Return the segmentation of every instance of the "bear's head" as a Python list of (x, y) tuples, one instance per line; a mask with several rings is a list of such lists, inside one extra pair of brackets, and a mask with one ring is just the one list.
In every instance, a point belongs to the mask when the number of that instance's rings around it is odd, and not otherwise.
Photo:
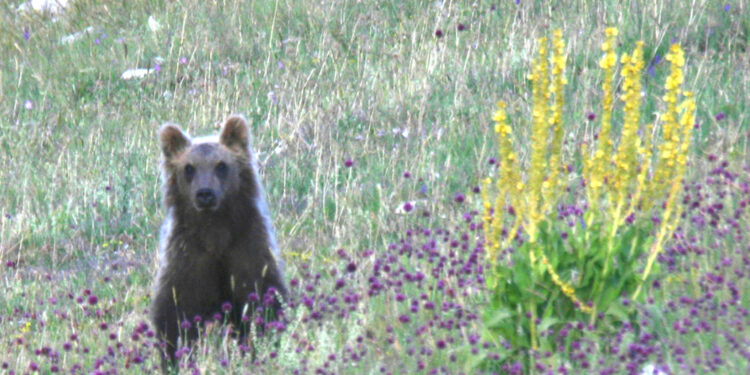
[(164, 124), (160, 130), (159, 136), (164, 159), (164, 168), (170, 193), (177, 196), (172, 198), (190, 202), (192, 207), (199, 212), (212, 212), (221, 208), (227, 197), (236, 193), (240, 188), (247, 174), (252, 172), (250, 166), (251, 152), (249, 146), (249, 130), (247, 122), (242, 116), (233, 115), (224, 122), (218, 140), (214, 137), (193, 140), (174, 124)]

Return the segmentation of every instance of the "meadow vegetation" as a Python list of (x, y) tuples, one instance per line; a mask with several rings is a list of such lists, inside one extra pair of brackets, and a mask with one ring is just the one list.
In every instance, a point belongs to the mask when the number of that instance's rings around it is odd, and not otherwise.
[[(207, 333), (194, 353), (181, 359), (185, 372), (216, 373), (372, 374), (575, 373), (744, 373), (750, 371), (750, 246), (750, 162), (749, 137), (750, 6), (744, 1), (645, 2), (419, 1), (108, 1), (76, 0), (61, 13), (18, 11), (19, 1), (0, 3), (0, 276), (0, 374), (51, 373), (155, 373), (159, 360), (146, 312), (157, 264), (158, 227), (162, 219), (157, 129), (165, 121), (179, 123), (191, 134), (215, 133), (226, 115), (242, 112), (249, 120), (292, 291), (284, 323), (254, 320), (267, 328), (254, 342), (238, 345), (220, 319), (205, 323)], [(140, 67), (143, 76), (124, 80), (123, 72)], [(682, 59), (679, 82), (673, 62)], [(546, 58), (538, 53), (549, 41)]]

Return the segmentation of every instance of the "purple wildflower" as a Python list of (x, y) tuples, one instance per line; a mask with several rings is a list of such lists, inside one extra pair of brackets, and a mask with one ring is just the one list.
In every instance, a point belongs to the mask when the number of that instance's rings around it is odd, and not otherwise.
[(406, 212), (410, 212), (413, 208), (413, 207), (412, 203), (407, 201), (403, 205), (403, 210)]

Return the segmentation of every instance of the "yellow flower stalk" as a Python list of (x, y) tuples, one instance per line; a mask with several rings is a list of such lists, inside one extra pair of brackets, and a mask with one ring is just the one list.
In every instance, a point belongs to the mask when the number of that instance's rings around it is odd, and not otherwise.
[[(611, 121), (613, 106), (613, 93), (614, 69), (617, 61), (616, 57), (615, 48), (616, 38), (618, 34), (618, 29), (610, 27), (605, 30), (606, 39), (601, 48), (604, 54), (599, 63), (604, 73), (602, 86), (603, 94), (602, 104), (601, 123), (598, 139), (598, 147), (595, 152), (594, 157), (585, 161), (588, 165), (587, 184), (587, 194), (591, 212), (595, 212), (606, 179), (608, 179), (610, 171), (610, 157), (612, 153), (614, 143), (611, 137)], [(589, 215), (587, 224), (591, 223), (593, 216)]]
[(638, 135), (641, 102), (640, 98), (641, 84), (640, 77), (644, 65), (642, 49), (643, 42), (637, 42), (633, 55), (623, 54), (621, 58), (623, 79), (622, 88), (623, 92), (622, 99), (624, 103), (624, 122), (618, 147), (614, 159), (615, 169), (612, 184), (615, 204), (611, 207), (616, 229), (627, 214), (622, 212), (628, 193), (632, 189), (632, 184), (636, 179), (639, 151), (640, 139)]
[(550, 118), (553, 135), (552, 140), (549, 146), (549, 176), (543, 186), (544, 207), (541, 212), (549, 212), (557, 201), (560, 194), (562, 184), (561, 177), (561, 172), (563, 167), (561, 161), (561, 153), (563, 138), (563, 132), (562, 115), (564, 102), (563, 91), (563, 87), (567, 82), (563, 74), (565, 67), (564, 43), (561, 30), (556, 30), (554, 33), (553, 43), (552, 68), (552, 80), (549, 91), (555, 96), (550, 111)]
[[(494, 216), (490, 215), (491, 206), (488, 198), (483, 197), (485, 212), (486, 227), (489, 233), (486, 241), (488, 248), (488, 255), (493, 265), (497, 260), (497, 255), (501, 247), (500, 235), (502, 228), (501, 216), (507, 204), (513, 205), (517, 213), (515, 222), (506, 239), (506, 243), (513, 239), (522, 221), (523, 203), (521, 199), (524, 186), (520, 175), (517, 156), (513, 150), (512, 135), (512, 129), (507, 121), (506, 104), (501, 101), (497, 103), (497, 109), (492, 118), (495, 125), (495, 131), (498, 137), (499, 173), (497, 180), (497, 195), (494, 207)], [(490, 179), (485, 181), (485, 191), (489, 190)]]
[(552, 266), (549, 262), (546, 256), (542, 255), (542, 263), (546, 266), (547, 270), (552, 278), (553, 282), (558, 286), (565, 296), (567, 296), (578, 308), (580, 310), (585, 313), (590, 314), (593, 310), (589, 307), (584, 304), (576, 297), (574, 288), (570, 284), (563, 281), (555, 271)]
[(680, 94), (680, 87), (684, 79), (682, 71), (685, 62), (683, 50), (675, 42), (671, 47), (665, 59), (670, 62), (670, 73), (666, 80), (665, 86), (666, 92), (662, 99), (667, 103), (667, 109), (662, 118), (662, 142), (658, 150), (658, 162), (655, 167), (653, 180), (650, 184), (649, 193), (644, 202), (644, 209), (649, 209), (651, 203), (663, 196), (675, 172), (675, 165), (677, 156), (680, 152), (679, 147), (681, 136), (677, 119), (677, 101)]
[(546, 38), (539, 38), (538, 56), (534, 63), (530, 77), (532, 81), (533, 95), (531, 151), (527, 192), (525, 209), (527, 210), (525, 227), (531, 243), (536, 241), (538, 233), (538, 224), (543, 218), (542, 208), (540, 203), (542, 191), (542, 186), (547, 175), (547, 142), (550, 122), (548, 121), (549, 83)]
[[(672, 233), (678, 225), (680, 220), (682, 207), (678, 202), (679, 194), (683, 185), (683, 178), (686, 172), (687, 158), (687, 152), (689, 147), (695, 116), (696, 105), (692, 92), (686, 91), (684, 94), (685, 98), (679, 106), (679, 110), (683, 111), (679, 123), (679, 128), (675, 129), (678, 139), (676, 147), (677, 152), (677, 156), (674, 162), (675, 166), (673, 173), (671, 177), (669, 193), (663, 214), (662, 221), (656, 240), (651, 248), (645, 269), (641, 277), (641, 282), (644, 282), (648, 277), (654, 262), (658, 255), (663, 249), (663, 243), (669, 233)], [(633, 294), (633, 299), (637, 298), (643, 284), (641, 283)]]
[(646, 132), (643, 138), (643, 142), (641, 142), (639, 138), (637, 149), (638, 153), (641, 157), (641, 161), (640, 170), (636, 177), (636, 187), (635, 192), (631, 198), (631, 199), (628, 211), (632, 213), (636, 208), (644, 191), (648, 189), (648, 183), (646, 179), (651, 168), (652, 150), (651, 138), (653, 133), (653, 124), (649, 124), (646, 128)]

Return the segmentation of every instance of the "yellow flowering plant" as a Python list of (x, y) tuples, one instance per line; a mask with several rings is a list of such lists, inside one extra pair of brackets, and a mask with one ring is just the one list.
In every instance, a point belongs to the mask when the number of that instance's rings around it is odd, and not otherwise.
[[(608, 27), (599, 65), (603, 72), (601, 121), (595, 141), (580, 146), (580, 173), (569, 165), (577, 164), (572, 160), (565, 161), (562, 149), (565, 130), (563, 122), (565, 70), (564, 40), (559, 30), (554, 32), (550, 47), (546, 38), (539, 39), (537, 57), (532, 63), (532, 110), (529, 163), (525, 173), (521, 167), (505, 103), (499, 101), (493, 120), (498, 142), (499, 167), (496, 175), (482, 181), (484, 245), (491, 267), (486, 281), (491, 292), (490, 307), (484, 317), (488, 339), (509, 342), (512, 351), (529, 354), (529, 350), (554, 350), (558, 347), (540, 333), (574, 322), (596, 325), (602, 317), (607, 323), (628, 320), (629, 310), (616, 301), (621, 298), (638, 298), (642, 287), (656, 266), (655, 260), (679, 221), (678, 197), (682, 184), (694, 119), (695, 103), (690, 92), (682, 92), (684, 56), (679, 44), (672, 45), (666, 58), (671, 64), (663, 98), (667, 108), (657, 124), (641, 125), (641, 77), (644, 64), (642, 42), (638, 42), (631, 53), (623, 53), (618, 60), (615, 49), (618, 30)], [(621, 78), (622, 125), (618, 136), (613, 131), (612, 120), (616, 105), (614, 82), (619, 61)], [(560, 213), (560, 203), (585, 199), (585, 209), (571, 216)], [(582, 193), (565, 194), (568, 177), (581, 176), (575, 183), (585, 186)], [(526, 355), (525, 366), (532, 366), (533, 356)], [(664, 203), (655, 213), (652, 202)]]

